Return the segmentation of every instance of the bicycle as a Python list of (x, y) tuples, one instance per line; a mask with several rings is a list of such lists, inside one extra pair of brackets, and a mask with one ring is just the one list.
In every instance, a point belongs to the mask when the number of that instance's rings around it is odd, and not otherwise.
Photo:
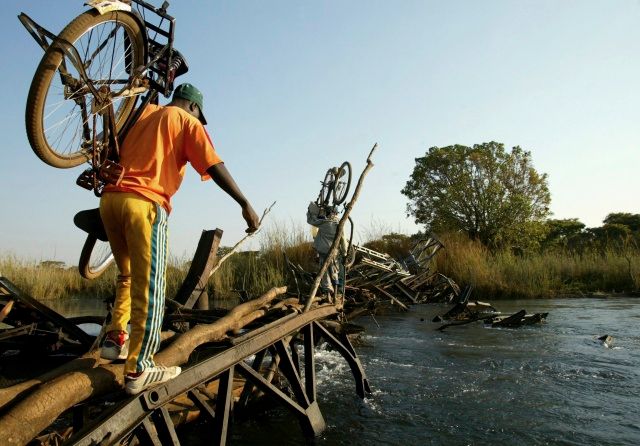
[[(28, 140), (34, 153), (44, 162), (56, 168), (73, 168), (86, 162), (90, 166), (80, 174), (75, 183), (100, 197), (104, 184), (117, 184), (123, 176), (123, 168), (118, 163), (120, 144), (147, 104), (157, 103), (159, 94), (169, 97), (173, 90), (174, 79), (188, 71), (188, 66), (183, 56), (173, 47), (175, 19), (167, 13), (168, 1), (157, 8), (143, 0), (89, 0), (86, 4), (91, 8), (76, 17), (56, 36), (22, 12), (18, 17), (22, 24), (45, 52), (35, 72), (28, 94), (25, 117)], [(104, 261), (94, 264), (92, 252), (100, 239), (89, 231), (80, 260), (79, 269), (85, 278), (95, 277), (105, 270), (106, 255), (96, 256)]]
[(81, 211), (74, 216), (74, 224), (87, 233), (87, 237), (83, 245), (78, 264), (79, 274), (86, 279), (92, 280), (103, 274), (114, 261), (114, 257), (112, 253), (104, 227), (101, 220), (98, 207), (94, 209)]
[(345, 161), (338, 167), (333, 167), (327, 170), (324, 179), (321, 183), (321, 188), (316, 203), (320, 208), (337, 207), (345, 201), (348, 194), (351, 182), (352, 174), (351, 166), (349, 162)]

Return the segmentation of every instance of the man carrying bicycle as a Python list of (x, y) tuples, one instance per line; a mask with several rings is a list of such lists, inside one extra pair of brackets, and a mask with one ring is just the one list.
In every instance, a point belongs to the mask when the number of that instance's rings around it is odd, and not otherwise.
[[(339, 222), (338, 214), (333, 207), (326, 208), (318, 206), (315, 202), (310, 202), (307, 211), (307, 223), (319, 229), (315, 235), (313, 245), (318, 254), (319, 266), (321, 267), (325, 262), (336, 235)], [(346, 255), (347, 247), (347, 240), (342, 236), (339, 251), (339, 255), (335, 259), (328, 267), (326, 272), (321, 279), (320, 286), (320, 293), (334, 303), (338, 303), (337, 295), (342, 281), (344, 281), (344, 270), (343, 263), (339, 259)]]
[[(176, 377), (181, 371), (180, 367), (157, 366), (152, 359), (160, 346), (160, 334), (164, 312), (167, 247), (167, 219), (171, 209), (170, 200), (181, 185), (188, 161), (204, 180), (211, 179), (241, 206), (248, 233), (254, 232), (259, 225), (258, 217), (217, 154), (203, 125), (207, 123), (203, 113), (203, 97), (201, 92), (191, 84), (182, 84), (176, 88), (172, 100), (167, 106), (147, 105), (140, 117), (127, 134), (120, 150), (120, 163), (126, 172), (118, 185), (106, 185), (100, 203), (100, 212), (119, 271), (112, 320), (101, 352), (104, 359), (126, 359), (124, 370), (126, 392), (136, 394), (152, 386)], [(131, 334), (127, 333), (127, 323), (131, 324)]]

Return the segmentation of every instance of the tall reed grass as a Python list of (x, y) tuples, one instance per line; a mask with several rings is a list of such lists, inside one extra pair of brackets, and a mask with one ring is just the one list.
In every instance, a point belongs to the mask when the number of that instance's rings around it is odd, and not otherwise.
[[(252, 297), (256, 297), (274, 286), (295, 285), (285, 262), (285, 254), (292, 263), (300, 265), (307, 271), (314, 271), (317, 267), (310, 236), (305, 226), (298, 226), (291, 224), (274, 223), (265, 228), (258, 236), (260, 251), (238, 252), (228, 259), (209, 281), (208, 294), (218, 300), (236, 299), (242, 290)], [(42, 300), (51, 299), (89, 296), (106, 298), (114, 295), (117, 270), (113, 265), (100, 277), (91, 281), (83, 279), (75, 266), (67, 267), (26, 259), (20, 259), (13, 255), (0, 255), (0, 275), (5, 276), (27, 294)], [(170, 256), (168, 260), (167, 273), (167, 296), (171, 297), (175, 296), (188, 271), (191, 259)]]
[(618, 251), (611, 249), (602, 251), (594, 250), (581, 253), (559, 250), (521, 255), (516, 255), (508, 251), (491, 252), (478, 242), (459, 234), (446, 234), (440, 238), (446, 247), (436, 255), (435, 264), (437, 271), (451, 277), (461, 285), (472, 284), (475, 290), (473, 294), (489, 298), (518, 298), (555, 297), (565, 295), (581, 295), (599, 292), (625, 292), (638, 290), (640, 283), (640, 253), (636, 250)]
[(218, 299), (223, 299), (237, 296), (240, 290), (244, 290), (251, 296), (255, 296), (275, 286), (287, 285), (293, 287), (294, 283), (287, 267), (285, 256), (293, 263), (301, 266), (308, 271), (312, 271), (316, 268), (315, 255), (312, 245), (310, 236), (304, 226), (275, 222), (264, 229), (259, 236), (260, 250), (240, 252), (229, 258), (210, 280), (210, 293)]
[[(516, 255), (508, 251), (491, 252), (479, 243), (459, 234), (446, 234), (440, 237), (445, 247), (435, 257), (434, 268), (462, 285), (470, 284), (474, 286), (474, 295), (488, 299), (550, 297), (587, 294), (598, 292), (622, 292), (640, 289), (640, 252), (633, 250), (620, 251), (612, 250), (584, 252), (580, 254), (561, 250), (522, 255)], [(254, 298), (274, 286), (288, 285), (294, 292), (295, 283), (287, 267), (285, 257), (311, 273), (318, 269), (308, 226), (275, 222), (265, 228), (259, 236), (259, 250), (240, 252), (229, 258), (209, 281), (208, 292), (217, 302), (237, 298), (242, 291)], [(117, 271), (113, 266), (100, 278), (90, 281), (81, 278), (75, 267), (63, 268), (34, 261), (19, 259), (12, 255), (0, 256), (0, 274), (6, 277), (29, 295), (42, 299), (88, 296), (106, 298), (114, 295)], [(167, 296), (174, 297), (188, 271), (190, 259), (178, 258), (170, 256), (167, 272)], [(393, 237), (379, 237), (381, 242), (373, 248), (385, 251), (407, 251), (406, 240)], [(396, 242), (403, 245), (394, 247), (388, 244)]]

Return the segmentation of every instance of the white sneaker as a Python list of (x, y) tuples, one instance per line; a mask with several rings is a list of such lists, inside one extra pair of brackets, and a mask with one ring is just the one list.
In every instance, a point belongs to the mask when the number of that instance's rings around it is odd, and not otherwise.
[(128, 394), (133, 395), (137, 394), (151, 387), (168, 381), (178, 376), (181, 372), (181, 368), (176, 366), (169, 367), (159, 366), (154, 366), (146, 369), (142, 372), (136, 378), (129, 375), (125, 376), (125, 389)]
[(108, 333), (103, 343), (101, 350), (101, 358), (109, 360), (126, 360), (128, 355), (129, 335), (123, 332), (122, 334), (114, 333), (115, 334)]

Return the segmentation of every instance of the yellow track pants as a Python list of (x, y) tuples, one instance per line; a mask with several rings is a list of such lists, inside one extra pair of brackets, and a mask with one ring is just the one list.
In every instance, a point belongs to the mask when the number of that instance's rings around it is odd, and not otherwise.
[(117, 192), (110, 192), (103, 195), (100, 202), (100, 213), (119, 272), (116, 289), (116, 297), (109, 330), (127, 331), (127, 322), (132, 326), (129, 338), (129, 351), (124, 370), (125, 374), (141, 372), (148, 367), (154, 366), (153, 355), (159, 350), (161, 327), (164, 313), (166, 278), (167, 241), (168, 237), (167, 222), (167, 212), (163, 207), (137, 194)]

